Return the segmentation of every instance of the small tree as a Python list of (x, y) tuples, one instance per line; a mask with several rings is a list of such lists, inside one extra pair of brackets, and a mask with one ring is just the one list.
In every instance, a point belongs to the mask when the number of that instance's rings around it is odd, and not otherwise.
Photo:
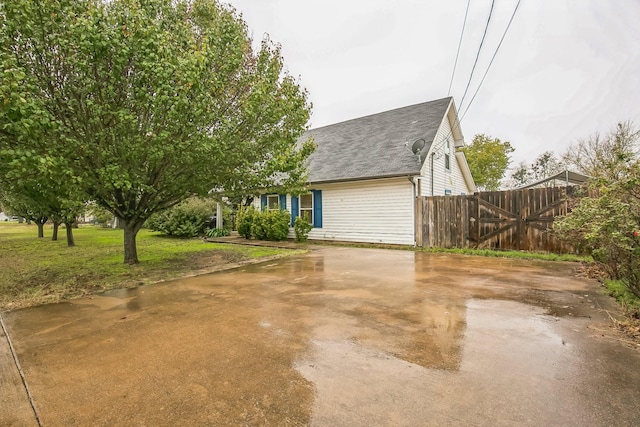
[(462, 149), (468, 162), (471, 173), (478, 188), (482, 190), (493, 191), (498, 190), (502, 179), (510, 162), (510, 155), (514, 149), (509, 142), (503, 142), (498, 139), (483, 134), (479, 134), (474, 136), (472, 143)]
[(6, 190), (1, 193), (2, 201), (2, 205), (6, 212), (12, 215), (24, 218), (28, 221), (33, 221), (37, 226), (37, 238), (44, 238), (44, 226), (48, 220), (50, 215), (49, 210), (39, 203), (21, 194), (14, 194), (8, 193)]
[(554, 175), (564, 170), (565, 167), (562, 161), (551, 151), (547, 151), (539, 155), (539, 156), (529, 165), (522, 161), (515, 170), (511, 174), (507, 187), (512, 188), (516, 188), (537, 182)]

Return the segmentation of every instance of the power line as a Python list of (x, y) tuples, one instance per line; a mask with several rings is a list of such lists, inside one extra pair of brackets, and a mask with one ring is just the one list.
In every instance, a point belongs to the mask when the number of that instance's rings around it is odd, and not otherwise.
[[(470, 107), (487, 75), (490, 68), (504, 40), (514, 18), (520, 4), (522, 0), (518, 0), (507, 26), (504, 31), (499, 43), (485, 72), (482, 79), (471, 100), (466, 108), (464, 112), (455, 125), (446, 136), (441, 140), (433, 144), (433, 151), (440, 149), (440, 147), (448, 138), (452, 136), (455, 131), (459, 128), (462, 121), (467, 112)], [(460, 107), (460, 112), (462, 109), (462, 101)]]
[(485, 27), (483, 35), (477, 53), (465, 90), (460, 103), (461, 108), (465, 98), (472, 80), (472, 79), (481, 51), (488, 29), (491, 20), (492, 14), (494, 8), (495, 0), (492, 0), (490, 11)]
[(495, 58), (502, 44), (509, 29), (517, 11), (520, 4), (521, 0), (519, 0), (515, 7), (511, 17), (505, 30), (495, 51), (485, 72), (474, 94), (461, 117), (459, 121), (462, 121), (474, 100), (482, 85)]
[(458, 60), (464, 33), (465, 28), (467, 19), (470, 2), (472, 0), (468, 0), (465, 13), (463, 24), (460, 37), (455, 60), (451, 78), (447, 96), (448, 95), (449, 96), (451, 92), (451, 89), (454, 78)]

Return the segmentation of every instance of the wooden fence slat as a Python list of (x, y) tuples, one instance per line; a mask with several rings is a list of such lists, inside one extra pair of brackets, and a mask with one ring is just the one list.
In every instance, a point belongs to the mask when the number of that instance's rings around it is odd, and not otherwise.
[(421, 229), (416, 233), (422, 237), (422, 246), (427, 247), (463, 248), (470, 247), (556, 252), (574, 252), (571, 245), (556, 238), (552, 231), (552, 223), (556, 216), (566, 214), (569, 198), (578, 192), (573, 186), (567, 188), (543, 188), (475, 193), (475, 195), (420, 197), (416, 218)]

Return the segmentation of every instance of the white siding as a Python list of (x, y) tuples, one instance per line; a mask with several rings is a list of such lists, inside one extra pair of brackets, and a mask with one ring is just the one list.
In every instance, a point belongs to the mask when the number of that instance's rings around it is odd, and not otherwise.
[[(309, 239), (373, 243), (414, 245), (414, 230), (413, 184), (404, 176), (403, 178), (385, 179), (316, 185), (312, 185), (310, 189), (322, 191), (322, 228), (313, 228), (309, 234)], [(287, 195), (287, 210), (291, 212), (291, 196)], [(260, 196), (254, 199), (254, 207), (260, 208)], [(292, 227), (288, 237), (295, 237)]]
[(311, 188), (322, 191), (323, 215), (323, 228), (313, 228), (309, 235), (310, 239), (414, 245), (414, 218), (413, 185), (406, 177), (396, 179), (386, 179), (319, 185)]
[[(445, 195), (445, 190), (451, 190), (451, 195), (470, 194), (472, 193), (466, 184), (455, 155), (454, 139), (451, 135), (451, 124), (447, 114), (444, 118), (441, 124), (421, 171), (421, 196), (429, 196), (433, 195), (437, 196)], [(431, 181), (432, 175), (430, 170), (431, 166), (431, 153), (435, 153), (433, 160), (433, 194)], [(445, 164), (445, 154), (449, 154), (450, 162), (450, 169), (446, 171)], [(447, 150), (447, 138), (449, 138), (449, 147)]]

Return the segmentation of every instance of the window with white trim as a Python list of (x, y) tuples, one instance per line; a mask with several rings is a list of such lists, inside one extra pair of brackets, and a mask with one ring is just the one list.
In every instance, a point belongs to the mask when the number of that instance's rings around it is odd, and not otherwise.
[(451, 149), (450, 140), (448, 137), (446, 140), (446, 150), (444, 160), (445, 166), (445, 170), (450, 171), (450, 155)]
[(311, 193), (300, 195), (299, 200), (299, 216), (305, 219), (309, 224), (314, 224), (313, 211), (313, 194)]
[(267, 195), (267, 210), (280, 210), (279, 197), (277, 194), (275, 195)]

